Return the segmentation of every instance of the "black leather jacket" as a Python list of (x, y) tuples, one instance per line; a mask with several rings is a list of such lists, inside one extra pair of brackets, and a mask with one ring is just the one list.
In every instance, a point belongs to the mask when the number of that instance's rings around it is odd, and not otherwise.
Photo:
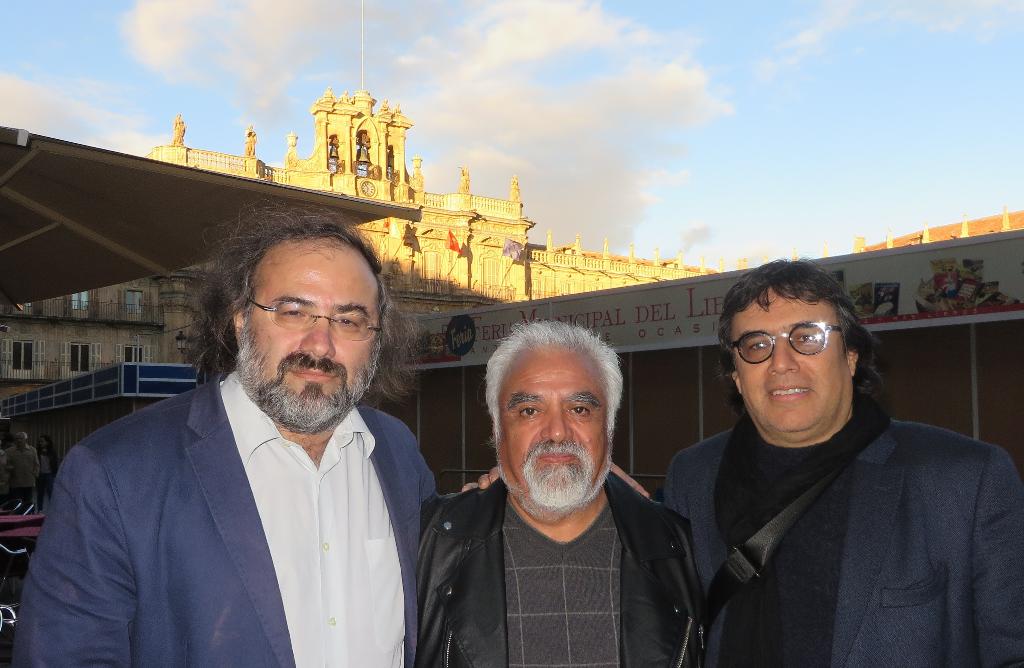
[[(417, 571), (419, 628), (415, 668), (506, 668), (508, 659), (502, 531), (507, 490), (499, 481), (486, 490), (442, 497), (424, 505)], [(623, 549), (620, 567), (620, 665), (625, 667), (702, 666), (704, 602), (692, 555), (689, 522), (671, 511), (641, 497), (615, 476), (608, 476), (605, 490)]]

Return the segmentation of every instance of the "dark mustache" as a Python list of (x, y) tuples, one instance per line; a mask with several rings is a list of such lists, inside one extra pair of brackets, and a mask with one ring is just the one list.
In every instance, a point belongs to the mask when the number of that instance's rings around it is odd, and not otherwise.
[(328, 358), (322, 357), (315, 357), (308, 353), (300, 351), (295, 351), (284, 357), (279, 364), (279, 374), (283, 375), (286, 371), (295, 370), (314, 370), (320, 372), (344, 377), (347, 373), (345, 366)]
[(541, 452), (546, 455), (555, 452), (562, 454), (571, 454), (579, 456), (577, 452), (570, 450), (570, 447), (581, 447), (574, 441), (567, 441), (557, 442), (550, 440), (534, 443), (527, 452), (528, 457), (536, 452)]

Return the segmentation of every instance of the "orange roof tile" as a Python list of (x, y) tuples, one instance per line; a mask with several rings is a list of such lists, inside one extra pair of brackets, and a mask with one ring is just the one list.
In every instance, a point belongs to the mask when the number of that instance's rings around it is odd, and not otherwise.
[[(967, 221), (969, 236), (973, 237), (996, 233), (1003, 231), (1003, 213)], [(928, 228), (929, 242), (943, 241), (960, 238), (963, 222), (958, 222), (944, 225)], [(893, 247), (901, 247), (921, 244), (924, 233), (923, 229), (912, 233), (893, 238)], [(1010, 230), (1024, 229), (1024, 211), (1008, 212)], [(864, 246), (864, 252), (883, 250), (887, 248), (887, 243), (883, 242)]]

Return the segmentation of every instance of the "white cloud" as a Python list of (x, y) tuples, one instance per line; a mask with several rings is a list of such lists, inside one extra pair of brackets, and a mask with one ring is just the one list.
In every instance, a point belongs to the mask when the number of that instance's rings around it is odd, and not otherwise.
[(139, 62), (153, 70), (160, 72), (170, 82), (191, 81), (207, 81), (209, 74), (201, 66), (202, 60), (194, 57), (207, 49), (209, 44), (218, 40), (218, 26), (222, 25), (224, 13), (216, 3), (199, 0), (140, 0), (133, 9), (123, 16), (120, 28), (129, 50)]
[(984, 38), (1002, 29), (1020, 28), (1020, 19), (1024, 17), (1024, 0), (890, 0), (885, 6), (883, 16), (894, 21), (903, 21), (920, 25), (930, 30), (941, 31), (965, 30), (976, 33), (980, 37)]
[(642, 201), (648, 205), (659, 203), (664, 200), (661, 195), (664, 191), (681, 188), (689, 183), (691, 175), (689, 169), (680, 169), (672, 172), (667, 169), (657, 169), (649, 174), (645, 188), (641, 194)]
[(603, 11), (599, 4), (577, 0), (554, 2), (547, 0), (520, 0), (513, 2), (495, 2), (488, 5), (479, 14), (473, 15), (456, 32), (473, 51), (471, 58), (460, 57), (464, 74), (495, 73), (526, 63), (548, 63), (553, 58), (601, 49), (625, 46), (632, 48), (641, 47), (656, 40), (653, 34), (641, 27), (632, 25), (627, 19), (610, 16)]
[(692, 251), (695, 246), (705, 243), (711, 240), (714, 235), (710, 226), (706, 222), (699, 221), (689, 225), (680, 235), (680, 248), (684, 255)]
[(646, 207), (658, 200), (657, 190), (682, 185), (690, 175), (676, 163), (686, 129), (733, 112), (731, 106), (712, 91), (708, 72), (688, 53), (666, 47), (668, 40), (650, 29), (604, 11), (596, 2), (499, 2), (451, 29), (451, 36), (437, 32), (413, 45), (413, 56), (396, 60), (405, 80), (418, 81), (417, 95), (402, 100), (404, 110), (416, 121), (419, 132), (412, 143), (428, 142), (430, 157), (440, 168), (425, 171), (428, 190), (453, 191), (457, 181), (456, 165), (468, 165), (472, 169), (474, 193), (506, 196), (510, 174), (518, 174), (528, 215), (538, 222), (538, 234), (553, 228), (557, 242), (569, 242), (579, 231), (586, 246), (597, 247), (606, 236), (614, 247), (625, 248)]
[[(611, 12), (594, 0), (504, 0), (456, 4), (431, 0), (366, 7), (367, 77), (376, 96), (398, 102), (417, 125), (409, 135), (408, 154), (428, 155), (424, 170), (428, 190), (454, 191), (460, 164), (471, 168), (474, 193), (505, 197), (511, 175), (518, 174), (528, 212), (543, 228), (554, 227), (558, 239), (571, 239), (579, 231), (595, 245), (605, 235), (624, 248), (647, 206), (669, 172), (678, 174), (684, 131), (732, 112), (731, 106), (712, 90), (710, 76), (689, 50), (693, 42), (678, 35), (670, 35)], [(121, 30), (138, 60), (171, 82), (225, 78), (235, 86), (240, 123), (305, 123), (309, 99), (291, 99), (293, 88), (322, 76), (351, 77), (358, 71), (359, 4), (354, 0), (234, 0), (211, 4), (202, 0), (139, 0), (123, 21)], [(339, 91), (357, 88), (355, 80), (324, 80)]]
[(781, 69), (795, 66), (808, 57), (820, 54), (824, 50), (826, 41), (830, 36), (847, 28), (858, 19), (857, 10), (862, 4), (861, 0), (824, 0), (813, 20), (777, 46), (775, 56), (760, 59), (755, 65), (755, 74), (760, 81), (768, 82), (775, 78)]
[(651, 174), (650, 178), (651, 184), (660, 187), (680, 187), (689, 183), (691, 176), (689, 169), (681, 169), (674, 171), (670, 171), (666, 169), (658, 169)]
[(812, 18), (793, 34), (780, 42), (772, 55), (758, 59), (753, 65), (755, 75), (761, 82), (769, 82), (785, 69), (799, 65), (805, 59), (823, 53), (834, 36), (859, 24), (882, 23), (907, 23), (919, 26), (927, 30), (948, 32), (961, 31), (972, 33), (979, 39), (989, 39), (997, 32), (1014, 29), (1021, 30), (1024, 14), (1024, 0), (822, 0)]
[(111, 91), (108, 85), (89, 80), (65, 81), (48, 84), (28, 81), (11, 74), (0, 72), (0, 98), (5, 101), (0, 113), (0, 125), (25, 129), (35, 134), (45, 135), (143, 156), (155, 145), (167, 143), (170, 137), (170, 125), (166, 137), (143, 132), (147, 120), (143, 115), (124, 112), (112, 112), (99, 102), (104, 99), (108, 100)]
[(268, 122), (281, 120), (293, 111), (287, 96), (288, 88), (302, 69), (312, 63), (328, 63), (340, 57), (349, 60), (358, 56), (358, 33), (350, 29), (339, 35), (339, 26), (358, 26), (359, 7), (354, 1), (296, 0), (281, 2), (270, 0), (227, 0), (218, 3), (207, 0), (140, 0), (122, 19), (121, 29), (130, 51), (139, 62), (173, 83), (185, 82), (211, 85), (222, 80), (233, 82), (239, 107), (245, 109), (248, 119)]

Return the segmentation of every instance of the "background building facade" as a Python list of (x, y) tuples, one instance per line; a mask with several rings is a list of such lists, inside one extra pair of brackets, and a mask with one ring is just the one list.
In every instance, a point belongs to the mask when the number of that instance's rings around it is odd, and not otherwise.
[[(681, 256), (667, 260), (612, 255), (606, 241), (602, 252), (584, 251), (578, 234), (573, 244), (555, 246), (549, 232), (544, 244), (531, 243), (527, 235), (535, 224), (525, 216), (518, 179), (512, 174), (506, 198), (473, 194), (470, 169), (463, 167), (457, 193), (433, 193), (426, 190), (420, 157), (408, 157), (406, 139), (413, 122), (386, 99), (379, 104), (366, 90), (337, 96), (329, 89), (309, 108), (313, 119), (312, 153), (300, 158), (297, 135), (289, 134), (281, 167), (274, 167), (259, 158), (259, 137), (251, 125), (240, 140), (238, 156), (186, 146), (186, 122), (179, 116), (174, 121), (169, 144), (155, 147), (147, 157), (168, 163), (291, 186), (421, 207), (421, 221), (387, 218), (360, 225), (381, 257), (386, 279), (403, 306), (412, 312), (435, 312), (696, 276), (709, 272), (701, 267), (683, 265)], [(192, 273), (186, 269), (169, 276), (157, 276), (16, 307), (0, 307), (0, 317), (10, 330), (0, 333), (0, 397), (120, 362), (179, 362), (190, 317), (189, 307)]]
[(147, 278), (22, 305), (18, 307), (0, 306), (0, 320), (8, 328), (0, 337), (0, 396), (8, 396), (43, 384), (74, 377), (118, 362), (182, 361), (183, 330), (190, 318), (187, 301), (187, 291), (191, 278), (185, 273), (165, 277)]
[(555, 246), (549, 233), (544, 244), (530, 242), (528, 235), (535, 223), (524, 216), (519, 179), (511, 174), (507, 197), (490, 197), (473, 193), (469, 167), (462, 167), (457, 193), (436, 193), (427, 191), (420, 156), (411, 157), (412, 170), (408, 168), (407, 132), (414, 124), (397, 106), (384, 99), (380, 104), (366, 91), (336, 96), (330, 88), (309, 108), (313, 119), (312, 150), (308, 157), (299, 157), (297, 135), (289, 134), (282, 167), (273, 167), (256, 157), (256, 146), (250, 134), (244, 145), (245, 154), (237, 156), (191, 148), (185, 144), (183, 131), (173, 135), (171, 144), (154, 148), (149, 157), (157, 160), (260, 179), (282, 184), (422, 207), (422, 220), (416, 223), (391, 217), (361, 226), (383, 259), (387, 277), (402, 302), (413, 311), (433, 311), (581, 292), (699, 275), (710, 272), (700, 267), (684, 265), (681, 256), (665, 260), (610, 255), (606, 241), (602, 252), (583, 251), (579, 235), (573, 244)]

